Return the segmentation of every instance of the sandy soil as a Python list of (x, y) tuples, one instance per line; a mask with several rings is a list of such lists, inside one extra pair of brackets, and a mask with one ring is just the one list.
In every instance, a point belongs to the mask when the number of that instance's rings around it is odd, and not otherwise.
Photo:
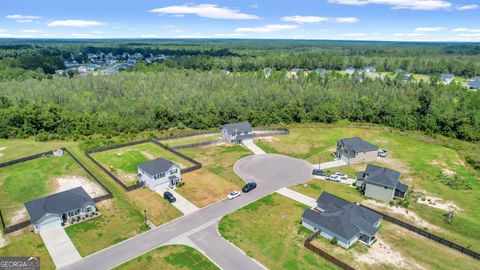
[(120, 179), (124, 181), (126, 183), (132, 183), (137, 181), (137, 175), (135, 174), (127, 173), (117, 169), (114, 174)]
[(399, 269), (425, 269), (417, 264), (409, 262), (403, 257), (401, 253), (395, 250), (387, 243), (380, 239), (376, 239), (378, 240), (369, 248), (367, 253), (359, 255), (356, 260), (363, 263), (372, 264), (388, 264), (396, 266)]
[(1, 248), (7, 245), (8, 241), (7, 240), (2, 232), (0, 232), (0, 248)]
[(435, 208), (447, 211), (459, 211), (462, 209), (452, 202), (444, 202), (442, 198), (434, 197), (430, 196), (426, 196), (424, 197), (418, 198), (416, 202), (420, 204), (422, 204)]
[(385, 168), (386, 167), (393, 169), (402, 173), (402, 174), (406, 174), (410, 173), (410, 169), (403, 161), (390, 157), (392, 156), (388, 156), (384, 158), (378, 156), (377, 161), (380, 163), (385, 164)]
[(152, 160), (156, 159), (156, 157), (148, 152), (144, 151), (141, 151), (141, 154), (147, 158), (147, 159)]
[(257, 138), (258, 141), (262, 141), (271, 142), (278, 141), (280, 140), (276, 137), (270, 136), (266, 137), (261, 137)]
[(77, 187), (83, 187), (88, 194), (93, 198), (104, 194), (104, 191), (98, 186), (94, 183), (83, 177), (77, 176), (65, 176), (55, 179), (55, 193), (56, 193)]
[(15, 224), (23, 221), (28, 220), (28, 218), (27, 213), (25, 208), (23, 208), (20, 210), (15, 211), (11, 218), (10, 219), (10, 224)]
[(410, 210), (406, 209), (402, 207), (392, 206), (372, 200), (368, 199), (361, 202), (364, 204), (368, 206), (372, 206), (377, 209), (383, 210), (388, 213), (399, 215), (409, 220), (413, 221), (414, 224), (422, 228), (427, 228), (432, 229), (437, 227), (429, 223), (423, 219), (414, 212)]
[(8, 148), (6, 147), (0, 147), (0, 151), (2, 151)]

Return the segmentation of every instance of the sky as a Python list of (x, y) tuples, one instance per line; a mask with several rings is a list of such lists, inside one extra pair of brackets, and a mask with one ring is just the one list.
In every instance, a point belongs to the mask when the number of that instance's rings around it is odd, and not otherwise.
[(358, 40), (419, 41), (457, 41), (480, 42), (480, 0), (294, 0), (239, 0), (197, 1), (143, 0), (85, 0), (81, 1), (35, 0), (0, 0), (0, 38), (187, 38), (215, 38), (302, 39)]

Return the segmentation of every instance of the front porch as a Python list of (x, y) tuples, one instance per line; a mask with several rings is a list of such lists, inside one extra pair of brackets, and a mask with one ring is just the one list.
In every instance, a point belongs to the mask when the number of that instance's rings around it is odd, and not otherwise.
[(102, 214), (93, 206), (88, 206), (88, 207), (67, 212), (62, 215), (62, 221), (61, 226), (66, 227), (100, 216)]
[(359, 241), (363, 243), (368, 246), (370, 246), (377, 240), (375, 236), (370, 236), (363, 234), (365, 235), (363, 235), (359, 237)]

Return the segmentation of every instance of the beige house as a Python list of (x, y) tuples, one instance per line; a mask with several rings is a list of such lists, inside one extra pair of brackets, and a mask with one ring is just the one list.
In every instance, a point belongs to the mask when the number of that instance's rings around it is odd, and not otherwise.
[(400, 177), (400, 172), (391, 169), (369, 164), (364, 171), (359, 173), (355, 185), (363, 192), (365, 196), (376, 199), (381, 201), (388, 202), (395, 198), (404, 199), (408, 190), (408, 185), (404, 184), (399, 181)]
[(357, 137), (349, 138), (342, 139), (337, 141), (336, 156), (344, 161), (348, 164), (355, 164), (367, 162), (376, 161), (378, 156), (378, 152), (379, 148), (376, 146)]

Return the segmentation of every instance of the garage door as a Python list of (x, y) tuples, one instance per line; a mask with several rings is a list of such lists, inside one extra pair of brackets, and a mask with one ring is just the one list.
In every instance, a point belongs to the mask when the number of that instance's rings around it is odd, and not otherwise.
[(349, 164), (349, 158), (344, 155), (341, 155), (341, 158), (345, 163)]
[(61, 225), (61, 219), (58, 217), (50, 217), (41, 222), (38, 226), (38, 230), (40, 231), (49, 229), (55, 227), (59, 225)]

